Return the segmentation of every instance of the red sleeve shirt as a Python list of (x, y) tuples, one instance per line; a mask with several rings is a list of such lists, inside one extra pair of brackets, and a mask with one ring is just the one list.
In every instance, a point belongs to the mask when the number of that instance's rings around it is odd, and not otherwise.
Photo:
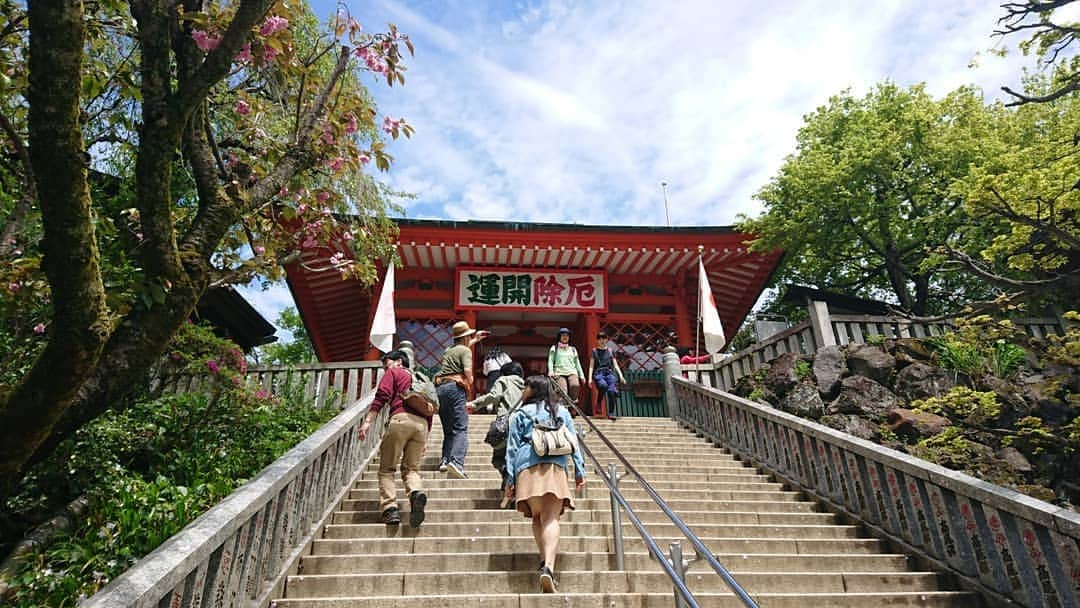
[[(391, 416), (404, 412), (418, 415), (414, 410), (407, 409), (402, 399), (402, 395), (411, 389), (413, 380), (411, 372), (404, 368), (391, 368), (385, 371), (378, 384), (372, 404), (371, 411), (377, 414), (384, 406), (389, 406)], [(429, 417), (428, 422), (429, 430), (432, 422)]]

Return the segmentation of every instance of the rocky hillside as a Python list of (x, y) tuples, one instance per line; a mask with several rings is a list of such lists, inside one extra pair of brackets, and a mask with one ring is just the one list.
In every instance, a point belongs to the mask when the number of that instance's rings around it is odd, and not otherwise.
[(735, 393), (863, 438), (1060, 505), (1080, 505), (1080, 392), (1080, 340), (1075, 329), (1067, 337), (1039, 343), (1007, 332), (1008, 324), (984, 324), (983, 328), (936, 339), (881, 340), (877, 343), (824, 348), (813, 356), (783, 355), (758, 372), (739, 381)]

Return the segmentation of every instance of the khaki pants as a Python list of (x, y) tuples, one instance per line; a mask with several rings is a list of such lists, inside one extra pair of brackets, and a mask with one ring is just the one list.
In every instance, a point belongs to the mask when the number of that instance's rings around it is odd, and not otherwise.
[(400, 460), (402, 478), (404, 482), (407, 496), (413, 491), (421, 489), (421, 479), (419, 468), (422, 452), (427, 439), (428, 429), (426, 420), (419, 416), (407, 413), (398, 413), (391, 417), (383, 437), (380, 448), (380, 465), (378, 474), (380, 497), (380, 511), (384, 511), (388, 508), (397, 506), (397, 490), (394, 479), (394, 474)]
[(575, 374), (555, 376), (556, 383), (565, 391), (566, 391), (569, 397), (576, 402), (578, 398), (580, 390), (580, 378)]

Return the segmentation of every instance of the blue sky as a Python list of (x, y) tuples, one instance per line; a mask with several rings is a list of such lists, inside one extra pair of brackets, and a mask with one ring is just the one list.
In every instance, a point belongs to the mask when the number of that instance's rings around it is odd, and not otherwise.
[[(795, 137), (803, 116), (846, 87), (860, 94), (885, 78), (906, 85), (922, 82), (937, 96), (966, 83), (981, 86), (988, 98), (997, 96), (1000, 85), (1016, 85), (1024, 60), (1013, 53), (1003, 59), (985, 52), (1001, 44), (991, 34), (1002, 11), (994, 0), (802, 0), (631, 2), (550, 0), (493, 2), (455, 0), (418, 2), (377, 0), (349, 5), (367, 31), (382, 30), (389, 21), (410, 35), (417, 48), (403, 88), (372, 84), (382, 114), (405, 117), (417, 129), (414, 138), (391, 144), (397, 160), (385, 181), (418, 197), (406, 205), (409, 218), (549, 221), (606, 224), (664, 225), (661, 181), (667, 181), (673, 225), (730, 225), (738, 213), (757, 214), (761, 206), (752, 198), (794, 149)], [(271, 321), (292, 300), (283, 284), (266, 292), (245, 290), (255, 306)], [(325, 17), (336, 10), (334, 1), (315, 0), (316, 13)]]

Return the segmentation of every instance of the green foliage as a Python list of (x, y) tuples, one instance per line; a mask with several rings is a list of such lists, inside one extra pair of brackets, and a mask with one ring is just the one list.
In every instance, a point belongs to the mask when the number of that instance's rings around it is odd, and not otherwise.
[(82, 429), (25, 478), (22, 491), (8, 502), (12, 511), (41, 508), (62, 493), (64, 500), (84, 493), (90, 500), (88, 515), (72, 533), (37, 551), (23, 563), (15, 582), (15, 606), (75, 606), (77, 597), (91, 594), (207, 509), (323, 424), (334, 412), (306, 407), (300, 391), (281, 400), (244, 399), (239, 393), (174, 395), (137, 403), (122, 412), (110, 412)]
[(999, 338), (989, 351), (988, 364), (991, 372), (995, 377), (1006, 379), (1015, 376), (1023, 364), (1026, 358), (1026, 352), (1023, 348)]
[(960, 418), (970, 424), (978, 425), (998, 417), (1001, 413), (1001, 407), (997, 400), (996, 394), (988, 391), (975, 391), (967, 387), (960, 386), (952, 388), (946, 395), (913, 401), (912, 406), (915, 411), (943, 415), (952, 418)]
[(808, 116), (798, 134), (796, 152), (786, 159), (778, 174), (757, 195), (767, 209), (760, 218), (742, 218), (740, 229), (758, 237), (751, 243), (754, 250), (785, 249), (787, 262), (777, 275), (778, 282), (794, 282), (863, 297), (874, 297), (882, 292), (891, 293), (902, 307), (920, 313), (936, 311), (987, 296), (986, 285), (932, 260), (927, 249), (942, 245), (959, 233), (984, 245), (982, 234), (961, 230), (967, 220), (951, 184), (988, 153), (982, 142), (992, 114), (974, 89), (962, 88), (936, 100), (920, 85), (905, 89), (887, 81), (862, 98), (843, 91)]
[(764, 397), (764, 392), (762, 388), (757, 387), (752, 390), (748, 396), (748, 399), (752, 401), (762, 401)]
[(913, 447), (913, 453), (923, 459), (952, 468), (963, 470), (965, 465), (969, 465), (975, 454), (971, 441), (965, 438), (961, 429), (951, 426), (946, 428), (940, 433), (921, 440)]
[(1044, 363), (1052, 363), (1065, 366), (1080, 367), (1080, 312), (1074, 311), (1069, 311), (1062, 316), (1071, 323), (1064, 336), (1053, 335), (1048, 337), (1047, 344), (1044, 354)]
[(881, 346), (885, 344), (886, 338), (884, 335), (878, 334), (871, 334), (867, 336), (866, 335), (865, 340), (866, 344), (870, 345)]
[(1004, 445), (1017, 447), (1023, 451), (1034, 454), (1041, 454), (1049, 450), (1053, 451), (1060, 446), (1061, 441), (1040, 417), (1028, 416), (1017, 421), (1014, 426), (1016, 433), (1003, 439)]
[(257, 357), (260, 364), (273, 365), (283, 365), (309, 363), (317, 361), (312, 343), (302, 319), (296, 309), (290, 306), (281, 311), (275, 325), (292, 333), (292, 340), (288, 342), (281, 342), (273, 343), (259, 347)]
[(959, 319), (953, 331), (927, 340), (936, 353), (938, 362), (942, 367), (960, 372), (976, 380), (988, 374), (1007, 380), (1019, 372), (1027, 358), (1027, 350), (1014, 342), (1028, 338), (1008, 320), (997, 321), (987, 315), (980, 315), (969, 319)]
[(812, 369), (810, 363), (802, 358), (796, 361), (794, 369), (796, 376), (801, 380), (805, 380), (812, 377)]

